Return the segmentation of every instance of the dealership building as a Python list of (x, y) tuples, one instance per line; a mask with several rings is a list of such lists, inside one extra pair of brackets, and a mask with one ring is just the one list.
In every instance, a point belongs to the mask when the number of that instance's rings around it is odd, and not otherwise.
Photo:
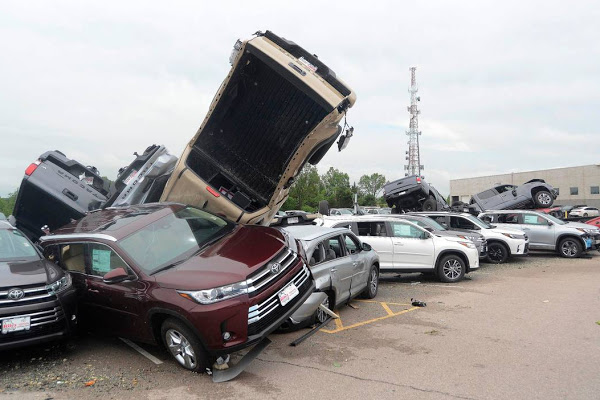
[(450, 180), (450, 194), (452, 202), (457, 201), (469, 202), (472, 195), (502, 184), (520, 185), (532, 179), (542, 179), (560, 191), (555, 204), (564, 205), (575, 205), (584, 204), (594, 207), (600, 207), (600, 164), (590, 165), (523, 172)]

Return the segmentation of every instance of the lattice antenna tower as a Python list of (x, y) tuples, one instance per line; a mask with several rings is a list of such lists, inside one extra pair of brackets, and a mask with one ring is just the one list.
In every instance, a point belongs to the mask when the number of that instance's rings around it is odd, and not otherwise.
[(420, 100), (420, 96), (417, 96), (418, 88), (416, 81), (416, 67), (410, 67), (411, 77), (411, 85), (409, 89), (411, 104), (407, 107), (410, 117), (409, 130), (405, 132), (409, 136), (408, 145), (408, 151), (406, 151), (406, 157), (407, 163), (404, 167), (405, 171), (405, 176), (414, 175), (423, 177), (420, 172), (425, 168), (421, 163), (420, 157), (419, 140), (420, 133), (418, 125), (418, 116), (420, 113), (417, 104)]

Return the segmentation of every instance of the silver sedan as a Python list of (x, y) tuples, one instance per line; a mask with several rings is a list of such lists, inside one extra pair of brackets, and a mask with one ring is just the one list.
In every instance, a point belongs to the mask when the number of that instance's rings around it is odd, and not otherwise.
[(315, 291), (306, 301), (291, 317), (287, 323), (288, 327), (299, 327), (314, 323), (324, 322), (327, 316), (319, 307), (320, 303), (331, 310), (362, 294), (367, 298), (374, 298), (378, 292), (379, 274), (379, 258), (376, 252), (367, 243), (363, 243), (349, 230), (345, 228), (328, 228), (311, 225), (302, 225), (283, 228), (301, 242), (306, 254), (316, 285)]

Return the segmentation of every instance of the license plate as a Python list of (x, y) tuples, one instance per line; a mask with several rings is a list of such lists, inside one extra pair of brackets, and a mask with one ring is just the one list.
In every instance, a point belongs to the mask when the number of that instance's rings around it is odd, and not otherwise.
[(299, 222), (299, 218), (297, 217), (291, 217), (293, 218), (288, 218), (287, 220), (288, 224), (295, 224)]
[(292, 283), (286, 287), (278, 294), (281, 305), (284, 306), (288, 303), (300, 293), (294, 283)]
[(26, 330), (30, 330), (30, 318), (29, 316), (23, 317), (6, 319), (2, 320), (2, 334), (5, 334), (11, 332)]
[(591, 248), (592, 244), (593, 244), (593, 240), (591, 238), (587, 238), (586, 241), (586, 248)]

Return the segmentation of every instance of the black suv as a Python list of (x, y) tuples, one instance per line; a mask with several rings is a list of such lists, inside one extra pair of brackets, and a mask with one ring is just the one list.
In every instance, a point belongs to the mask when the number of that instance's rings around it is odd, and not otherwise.
[(76, 299), (70, 276), (57, 266), (44, 259), (36, 247), (17, 229), (4, 219), (0, 217), (0, 350), (24, 346), (64, 338), (69, 335), (76, 322)]
[(384, 187), (384, 197), (389, 207), (393, 207), (392, 213), (396, 213), (414, 211), (426, 211), (449, 210), (450, 208), (441, 194), (431, 185), (426, 183), (422, 177), (416, 175), (412, 175), (386, 184)]

